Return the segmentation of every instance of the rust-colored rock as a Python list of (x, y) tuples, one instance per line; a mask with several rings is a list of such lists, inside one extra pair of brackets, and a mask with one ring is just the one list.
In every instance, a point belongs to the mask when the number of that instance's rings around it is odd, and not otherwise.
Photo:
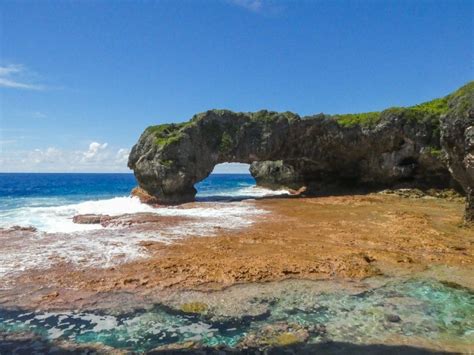
[(155, 197), (149, 194), (143, 189), (139, 187), (137, 187), (131, 190), (131, 196), (136, 197), (138, 197), (142, 203), (151, 204), (149, 205), (154, 205), (158, 204), (158, 199)]
[[(37, 285), (46, 284), (62, 289), (74, 289), (90, 292), (125, 291), (138, 292), (155, 289), (218, 289), (239, 283), (275, 281), (293, 278), (318, 280), (335, 278), (360, 279), (377, 275), (418, 272), (434, 265), (443, 265), (464, 268), (474, 265), (474, 229), (460, 227), (463, 209), (463, 202), (438, 199), (412, 199), (376, 194), (363, 196), (348, 196), (294, 199), (272, 199), (255, 201), (256, 206), (273, 212), (249, 228), (231, 232), (223, 232), (217, 237), (189, 237), (172, 244), (166, 244), (144, 240), (141, 245), (148, 250), (150, 257), (107, 269), (97, 269), (85, 270), (58, 266), (49, 270), (25, 275), (21, 282), (31, 282)], [(133, 226), (152, 232), (154, 223), (144, 223)], [(179, 225), (180, 221), (175, 218), (172, 222)]]

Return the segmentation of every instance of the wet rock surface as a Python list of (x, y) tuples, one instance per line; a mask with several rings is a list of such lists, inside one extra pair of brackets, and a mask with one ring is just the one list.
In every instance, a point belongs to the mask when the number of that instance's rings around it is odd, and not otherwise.
[[(0, 334), (8, 345), (24, 345), (23, 350), (41, 346), (40, 349), (74, 349), (104, 351), (130, 351), (157, 353), (170, 351), (200, 353), (230, 352), (301, 353), (313, 349), (350, 349), (362, 350), (379, 349), (375, 345), (383, 341), (385, 352), (405, 350), (431, 351), (438, 350), (462, 352), (469, 348), (471, 336), (463, 331), (469, 327), (469, 316), (473, 310), (469, 300), (473, 292), (458, 285), (424, 278), (419, 274), (415, 277), (370, 279), (363, 282), (347, 282), (290, 280), (278, 283), (237, 285), (222, 291), (176, 293), (160, 291), (155, 299), (134, 300), (136, 309), (127, 310), (120, 307), (127, 298), (116, 298), (110, 311), (62, 310), (38, 311), (10, 310), (0, 307), (0, 326), (13, 334)], [(196, 302), (207, 302), (206, 313), (189, 313), (173, 308), (170, 304), (178, 304), (187, 299), (192, 299)], [(249, 310), (258, 303), (267, 306), (267, 312), (258, 317), (249, 315)], [(11, 330), (21, 324), (26, 328), (19, 333)], [(24, 337), (29, 328), (30, 342)], [(23, 343), (14, 342), (22, 339), (27, 341)], [(459, 319), (452, 323), (453, 316)]]
[(36, 228), (32, 226), (20, 226), (16, 225), (9, 228), (0, 228), (0, 232), (7, 233), (24, 232), (28, 232), (33, 233), (37, 232), (37, 228)]
[(323, 336), (326, 330), (323, 325), (309, 326), (303, 326), (295, 323), (291, 324), (283, 322), (279, 322), (261, 328), (254, 332), (247, 335), (238, 345), (239, 348), (261, 348), (292, 345), (306, 342), (310, 336), (310, 335)]
[[(318, 279), (360, 279), (380, 275), (404, 274), (440, 265), (469, 269), (474, 262), (472, 252), (474, 235), (472, 229), (461, 227), (462, 202), (433, 198), (405, 198), (375, 194), (374, 195), (254, 201), (256, 205), (273, 213), (261, 216), (252, 228), (233, 231), (219, 229), (213, 238), (192, 237), (176, 239), (174, 243), (157, 242), (152, 239), (155, 232), (184, 223), (177, 217), (158, 218), (159, 222), (127, 224), (120, 232), (124, 236), (145, 232), (150, 233), (150, 238), (142, 234), (140, 246), (146, 252), (147, 257), (112, 266), (85, 268), (88, 264), (66, 264), (59, 258), (58, 265), (47, 270), (31, 270), (15, 279), (19, 288), (5, 292), (5, 299), (19, 304), (64, 307), (78, 297), (66, 290), (81, 290), (83, 299), (80, 303), (86, 305), (96, 292), (129, 292), (141, 294), (160, 289), (180, 290), (193, 289), (207, 290), (220, 289), (240, 283), (276, 281), (294, 278)], [(180, 309), (183, 304), (199, 301), (191, 297), (172, 307)], [(472, 276), (455, 281), (474, 286)], [(100, 240), (100, 233), (108, 232), (107, 228), (90, 238)], [(254, 315), (263, 314), (267, 310), (262, 306)], [(144, 215), (138, 218), (145, 220), (157, 217)], [(117, 220), (127, 223), (127, 217), (122, 216)], [(47, 296), (57, 291), (59, 295), (53, 298)], [(0, 232), (0, 237), (11, 238), (11, 233), (4, 236)], [(44, 239), (47, 246), (52, 244), (48, 239)], [(65, 240), (71, 244), (70, 237)]]
[(101, 224), (112, 218), (111, 216), (105, 215), (87, 214), (83, 214), (85, 215), (77, 215), (73, 217), (73, 222), (79, 224)]
[[(165, 220), (169, 223), (171, 223), (173, 218), (167, 217), (168, 218), (152, 213), (137, 213), (133, 214), (125, 214), (117, 216), (101, 215), (90, 214), (82, 215), (77, 215), (73, 217), (73, 222), (79, 224), (99, 224), (104, 227), (119, 227), (130, 226), (138, 224), (156, 224), (161, 222)], [(179, 219), (183, 220), (184, 218)]]

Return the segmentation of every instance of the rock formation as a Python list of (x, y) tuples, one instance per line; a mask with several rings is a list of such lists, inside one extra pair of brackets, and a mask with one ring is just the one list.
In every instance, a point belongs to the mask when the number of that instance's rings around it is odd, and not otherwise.
[(474, 120), (474, 81), (452, 94), (448, 103), (449, 107), (447, 114), (441, 117), (441, 139), (442, 147), (446, 152), (448, 168), (454, 178), (459, 182), (466, 194), (466, 209), (465, 218), (467, 222), (474, 222)]
[[(461, 92), (473, 92), (473, 83), (469, 83), (458, 91), (445, 97), (407, 108), (390, 108), (384, 111), (360, 114), (330, 115), (321, 114), (303, 117), (290, 112), (281, 113), (265, 111), (250, 113), (237, 113), (226, 110), (212, 110), (195, 115), (190, 121), (184, 123), (153, 126), (147, 128), (131, 151), (128, 166), (133, 169), (140, 187), (158, 202), (166, 204), (180, 203), (194, 200), (196, 192), (194, 184), (206, 178), (217, 164), (225, 162), (252, 163), (250, 171), (259, 185), (275, 188), (283, 186), (296, 189), (307, 185), (307, 193), (350, 187), (376, 188), (391, 187), (401, 184), (420, 187), (448, 187), (453, 181), (444, 161), (440, 140), (440, 128), (447, 129), (445, 124), (440, 125), (440, 118), (445, 115), (445, 120), (464, 121), (463, 117), (470, 117), (464, 104), (458, 103)], [(462, 154), (466, 154), (465, 139), (453, 133), (445, 136), (446, 144), (453, 147), (459, 143), (464, 147), (463, 153), (459, 153), (459, 148), (447, 149), (454, 176), (467, 191), (473, 181), (465, 178), (468, 169), (465, 163), (460, 164)], [(452, 128), (455, 132), (462, 128)]]

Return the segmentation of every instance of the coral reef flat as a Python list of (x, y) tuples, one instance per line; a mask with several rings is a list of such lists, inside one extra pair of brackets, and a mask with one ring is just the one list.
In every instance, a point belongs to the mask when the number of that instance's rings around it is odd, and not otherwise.
[[(143, 240), (142, 246), (147, 249), (147, 257), (105, 268), (79, 266), (68, 263), (57, 263), (47, 269), (14, 275), (0, 292), (0, 330), (5, 344), (25, 343), (18, 330), (42, 335), (45, 347), (55, 346), (59, 349), (87, 349), (93, 343), (97, 352), (148, 351), (153, 352), (204, 351), (211, 354), (221, 348), (227, 351), (312, 352), (322, 350), (329, 352), (348, 351), (363, 353), (428, 353), (444, 351), (466, 352), (473, 344), (474, 230), (462, 223), (463, 199), (457, 197), (437, 198), (406, 191), (387, 193), (306, 198), (274, 198), (245, 201), (268, 213), (256, 215), (252, 228), (243, 226), (233, 230), (214, 228), (214, 236), (192, 236), (170, 243)], [(125, 228), (151, 230), (167, 220), (138, 216), (134, 225), (132, 215), (127, 215)], [(10, 233), (34, 233), (34, 231), (17, 230), (2, 233), (2, 238), (9, 238)], [(213, 203), (195, 202), (186, 207)], [(179, 223), (179, 217), (173, 216), (171, 223)]]

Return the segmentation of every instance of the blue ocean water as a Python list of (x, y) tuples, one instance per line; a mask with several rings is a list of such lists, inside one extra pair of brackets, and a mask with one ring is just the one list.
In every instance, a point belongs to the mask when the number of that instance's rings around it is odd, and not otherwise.
[[(255, 180), (249, 174), (215, 174), (196, 185), (198, 192), (197, 199), (199, 203), (180, 206), (164, 206), (154, 207), (141, 203), (138, 198), (130, 196), (130, 192), (137, 184), (133, 174), (11, 174), (1, 173), (0, 178), (0, 228), (10, 228), (15, 226), (34, 227), (39, 233), (22, 237), (21, 242), (15, 239), (3, 240), (3, 250), (10, 250), (0, 254), (0, 276), (9, 275), (32, 268), (48, 268), (52, 259), (65, 260), (77, 264), (83, 264), (85, 259), (92, 266), (112, 265), (141, 257), (147, 254), (139, 244), (143, 239), (171, 243), (176, 239), (190, 235), (205, 236), (213, 235), (215, 228), (237, 229), (250, 225), (255, 216), (266, 212), (246, 202), (237, 202), (247, 198), (252, 198), (276, 192), (255, 187)], [(107, 228), (99, 224), (79, 224), (74, 222), (74, 216), (88, 214), (116, 216), (136, 213), (153, 213), (161, 216), (165, 219), (170, 216), (181, 216), (187, 219), (167, 227), (162, 227), (150, 234), (142, 231), (121, 231), (116, 228)], [(22, 248), (18, 248), (17, 243), (22, 243)]]
[[(0, 173), (0, 227), (8, 228), (14, 226), (32, 226), (44, 232), (73, 232), (91, 228), (91, 226), (77, 225), (72, 222), (73, 216), (79, 214), (101, 214), (116, 215), (143, 212), (152, 212), (149, 206), (141, 204), (138, 199), (130, 197), (130, 191), (138, 185), (133, 174), (99, 174), (47, 173)], [(208, 178), (196, 184), (197, 193), (196, 200), (205, 204), (201, 208), (206, 208), (208, 202), (215, 202), (236, 201), (273, 194), (285, 193), (282, 191), (277, 192), (255, 187), (255, 181), (250, 174), (211, 174)], [(161, 213), (166, 213), (165, 207), (161, 207)]]
[[(21, 207), (40, 207), (55, 206), (92, 200), (109, 199), (115, 197), (124, 197), (129, 196), (130, 192), (137, 184), (133, 174), (99, 174), (77, 173), (0, 173), (0, 210), (9, 210)], [(198, 191), (197, 200), (223, 199), (239, 196), (252, 196), (252, 190), (247, 190), (255, 185), (255, 181), (250, 174), (212, 174), (206, 179), (196, 185)]]

